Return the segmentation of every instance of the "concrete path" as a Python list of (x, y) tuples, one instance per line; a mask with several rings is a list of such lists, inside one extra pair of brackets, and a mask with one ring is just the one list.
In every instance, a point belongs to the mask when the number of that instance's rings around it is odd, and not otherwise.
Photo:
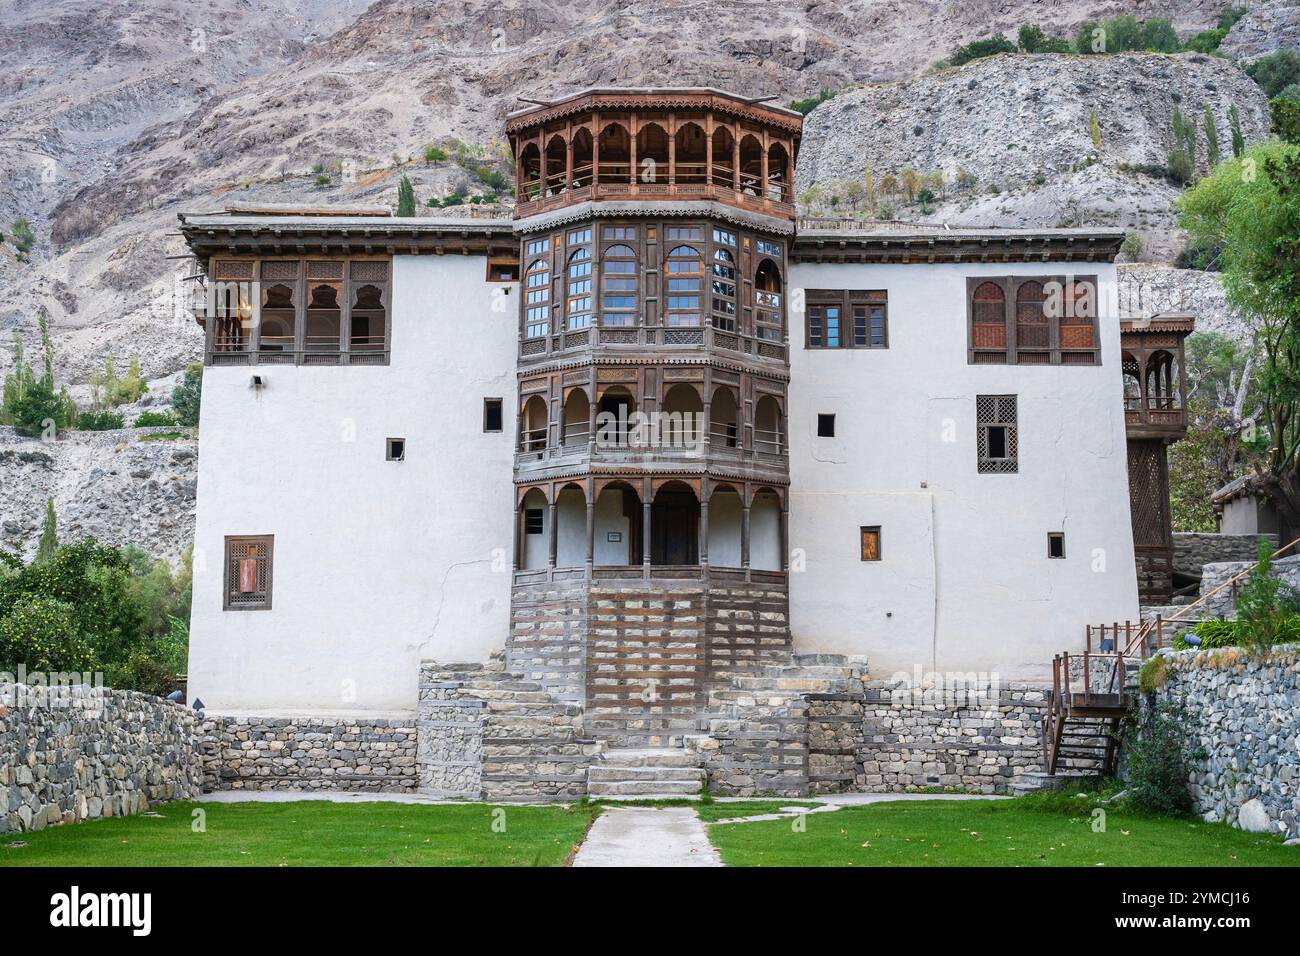
[(717, 852), (710, 844), (704, 826), (693, 809), (688, 807), (612, 807), (605, 810), (594, 823), (573, 862), (575, 867), (718, 867), (722, 865)]

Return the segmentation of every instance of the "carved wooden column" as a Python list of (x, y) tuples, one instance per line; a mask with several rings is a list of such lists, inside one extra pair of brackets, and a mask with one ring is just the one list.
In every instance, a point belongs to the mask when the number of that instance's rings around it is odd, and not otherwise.
[(588, 425), (589, 429), (588, 436), (588, 455), (594, 454), (597, 439), (596, 426), (598, 404), (595, 396), (597, 394), (594, 382), (596, 376), (593, 369), (592, 378), (593, 382), (589, 404)]
[(651, 533), (651, 521), (653, 492), (651, 479), (647, 478), (643, 480), (643, 490), (642, 501), (643, 505), (642, 528), (643, 560), (643, 575), (645, 579), (649, 580), (652, 558)]
[(743, 490), (744, 497), (742, 502), (741, 557), (742, 567), (748, 572), (750, 565), (750, 527), (751, 505), (751, 489), (747, 482)]
[(600, 182), (599, 170), (600, 154), (600, 116), (598, 112), (593, 112), (591, 126), (593, 132), (592, 149), (592, 173), (593, 197), (596, 189)]
[(628, 150), (629, 160), (629, 186), (635, 195), (638, 179), (638, 174), (637, 170), (638, 158), (637, 146), (638, 146), (639, 125), (637, 116), (633, 114), (628, 121), (629, 146)]
[(558, 542), (558, 492), (552, 489), (552, 499), (549, 504), (548, 553), (548, 570), (553, 573), (557, 564)]
[(791, 491), (787, 488), (782, 499), (782, 508), (780, 525), (781, 551), (781, 570), (788, 575), (790, 568), (789, 557), (790, 553), (789, 530), (789, 519), (790, 515), (789, 496)]
[(668, 138), (668, 159), (669, 163), (668, 176), (668, 183), (670, 187), (670, 191), (676, 193), (676, 164), (677, 142), (676, 136), (677, 130), (677, 121), (675, 112), (669, 113), (667, 134)]
[(714, 116), (711, 111), (706, 117), (705, 125), (706, 147), (706, 165), (705, 176), (706, 192), (710, 193), (713, 182), (713, 148)]
[(515, 507), (513, 511), (514, 519), (512, 539), (512, 570), (518, 572), (521, 568), (522, 551), (521, 534), (521, 501), (517, 494)]
[(592, 576), (594, 563), (595, 525), (594, 519), (595, 503), (595, 487), (593, 478), (587, 481), (587, 491), (585, 505), (586, 531), (586, 548), (585, 569), (588, 579)]
[(699, 557), (702, 568), (707, 569), (709, 565), (708, 548), (709, 526), (709, 480), (706, 476), (701, 482), (699, 545)]

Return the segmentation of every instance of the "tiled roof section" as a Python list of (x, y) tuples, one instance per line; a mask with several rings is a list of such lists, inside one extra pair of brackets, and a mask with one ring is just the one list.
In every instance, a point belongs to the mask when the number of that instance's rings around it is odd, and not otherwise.
[(817, 220), (801, 220), (790, 254), (793, 262), (895, 262), (972, 263), (1080, 261), (1113, 262), (1125, 235), (1123, 229), (1008, 229), (963, 227), (951, 228), (936, 224), (853, 222), (837, 222), (829, 227), (819, 225)]
[(530, 233), (596, 217), (627, 217), (644, 216), (667, 217), (697, 217), (719, 219), (781, 235), (792, 235), (794, 225), (787, 220), (712, 201), (606, 200), (597, 202), (585, 202), (516, 220), (516, 229), (521, 233)]
[(802, 130), (803, 116), (796, 111), (766, 102), (764, 97), (747, 97), (734, 93), (709, 87), (656, 87), (652, 88), (590, 88), (552, 100), (527, 100), (530, 106), (507, 114), (506, 131), (512, 133), (579, 113), (598, 109), (621, 110), (712, 110), (759, 122), (767, 123), (798, 133)]
[(1185, 312), (1175, 314), (1160, 314), (1149, 318), (1125, 319), (1121, 321), (1121, 332), (1126, 333), (1149, 332), (1162, 332), (1189, 333), (1195, 331), (1195, 317)]
[(386, 215), (366, 215), (347, 212), (341, 214), (261, 213), (180, 213), (180, 230), (193, 253), (198, 256), (221, 254), (331, 254), (352, 253), (395, 254), (448, 253), (511, 254), (516, 246), (513, 221), (504, 219), (394, 217)]
[(1258, 477), (1252, 474), (1248, 474), (1236, 478), (1212, 493), (1211, 500), (1214, 505), (1219, 507), (1233, 500), (1254, 494), (1258, 488)]

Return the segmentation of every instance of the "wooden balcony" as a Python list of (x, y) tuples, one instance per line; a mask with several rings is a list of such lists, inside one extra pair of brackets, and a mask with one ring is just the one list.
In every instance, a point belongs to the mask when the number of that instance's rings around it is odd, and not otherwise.
[(795, 205), (790, 200), (788, 189), (774, 186), (764, 192), (757, 183), (736, 189), (729, 179), (705, 181), (692, 181), (692, 177), (679, 175), (671, 182), (641, 182), (628, 175), (624, 170), (611, 170), (608, 181), (603, 168), (600, 182), (588, 182), (570, 186), (556, 183), (543, 190), (538, 183), (524, 185), (520, 191), (520, 199), (516, 205), (515, 218), (523, 218), (590, 201), (647, 200), (712, 200), (753, 212), (788, 219), (794, 217)]
[(1144, 403), (1139, 399), (1132, 398), (1125, 400), (1125, 414), (1126, 434), (1129, 439), (1163, 439), (1173, 442), (1185, 437), (1187, 425), (1185, 409), (1174, 402), (1155, 401)]
[(596, 327), (552, 333), (545, 336), (521, 340), (519, 347), (520, 360), (535, 361), (561, 355), (565, 357), (581, 349), (615, 352), (625, 351), (641, 353), (648, 348), (662, 348), (668, 351), (717, 350), (721, 353), (732, 353), (731, 358), (750, 357), (784, 364), (788, 359), (788, 348), (785, 342), (715, 328), (710, 325), (688, 326), (635, 326)]

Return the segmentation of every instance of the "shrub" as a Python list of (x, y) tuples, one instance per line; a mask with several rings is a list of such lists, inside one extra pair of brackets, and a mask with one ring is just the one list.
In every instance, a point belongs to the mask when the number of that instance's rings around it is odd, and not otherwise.
[(1296, 99), (1279, 96), (1270, 101), (1270, 130), (1284, 141), (1293, 144), (1300, 144), (1300, 87), (1296, 87), (1297, 93)]
[(21, 664), (29, 671), (85, 671), (93, 669), (95, 661), (92, 651), (77, 627), (74, 605), (56, 598), (28, 594), (13, 605), (0, 621), (0, 668), (13, 673)]
[(315, 185), (319, 188), (329, 185), (331, 181), (331, 177), (323, 173), (317, 175), (315, 179)]
[(124, 418), (122, 414), (104, 410), (92, 411), (83, 411), (78, 414), (75, 421), (75, 429), (83, 431), (102, 431), (120, 429), (124, 427)]
[(433, 163), (445, 161), (448, 157), (447, 152), (443, 149), (433, 145), (428, 145), (424, 152), (424, 160), (428, 163)]
[(1144, 250), (1145, 242), (1141, 234), (1135, 230), (1131, 230), (1126, 233), (1119, 251), (1131, 261), (1137, 261)]
[(1238, 594), (1236, 601), (1237, 622), (1241, 627), (1240, 637), (1242, 645), (1256, 649), (1265, 649), (1284, 641), (1293, 630), (1287, 619), (1294, 621), (1300, 606), (1296, 593), (1286, 582), (1272, 575), (1272, 546), (1267, 538), (1261, 536), (1257, 545), (1257, 562)]
[(992, 38), (977, 40), (958, 48), (950, 57), (950, 61), (953, 66), (959, 66), (977, 59), (996, 55), (1002, 53), (1017, 53), (1017, 47), (1003, 33), (998, 33)]
[(187, 366), (181, 383), (174, 388), (171, 396), (173, 409), (178, 424), (191, 427), (199, 425), (202, 383), (202, 365), (196, 361)]
[(35, 241), (35, 236), (28, 221), (22, 217), (18, 217), (11, 225), (11, 237), (19, 254), (18, 259), (25, 259)]
[(56, 394), (47, 378), (42, 377), (29, 387), (24, 396), (15, 403), (11, 411), (13, 424), (20, 432), (33, 435), (43, 433), (51, 424), (56, 431), (65, 428), (73, 422), (76, 413), (75, 405), (65, 391)]
[(1175, 816), (1188, 814), (1194, 808), (1188, 782), (1190, 766), (1201, 756), (1201, 750), (1190, 743), (1186, 727), (1187, 715), (1176, 705), (1166, 701), (1142, 709), (1138, 717), (1126, 720), (1124, 732), (1129, 805), (1142, 812)]
[(158, 412), (160, 411), (145, 410), (138, 415), (134, 423), (134, 427), (174, 426), (178, 424), (177, 416), (172, 412), (168, 411)]
[(1300, 84), (1300, 53), (1290, 49), (1283, 49), (1271, 55), (1261, 58), (1246, 66), (1245, 71), (1264, 91), (1270, 99), (1277, 96), (1287, 87), (1294, 84)]
[(118, 377), (115, 371), (112, 355), (106, 357), (104, 369), (93, 376), (91, 380), (91, 389), (95, 407), (101, 409), (135, 402), (149, 390), (142, 376), (138, 357), (133, 356), (126, 375)]
[(834, 97), (835, 93), (823, 87), (816, 96), (791, 102), (790, 108), (806, 116), (810, 112), (816, 107), (822, 103)]
[(1222, 41), (1227, 35), (1227, 30), (1219, 28), (1202, 31), (1188, 39), (1185, 47), (1189, 50), (1206, 54), (1211, 54), (1217, 51)]
[(896, 218), (897, 214), (896, 210), (893, 204), (888, 202), (882, 202), (877, 205), (876, 216), (878, 220), (891, 220)]

